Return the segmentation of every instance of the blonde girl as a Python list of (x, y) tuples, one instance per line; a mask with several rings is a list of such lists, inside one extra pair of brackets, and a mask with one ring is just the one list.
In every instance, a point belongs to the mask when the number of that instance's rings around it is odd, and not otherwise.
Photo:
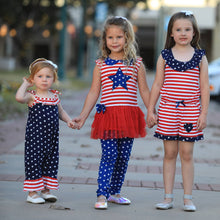
[[(184, 211), (196, 211), (196, 207), (192, 201), (192, 191), (194, 175), (193, 152), (194, 142), (203, 139), (203, 130), (206, 126), (207, 115), (209, 102), (208, 64), (207, 59), (205, 55), (205, 51), (200, 49), (199, 44), (200, 35), (196, 20), (192, 12), (176, 12), (171, 18), (168, 25), (167, 37), (164, 49), (158, 59), (157, 64), (156, 75), (151, 92), (147, 118), (148, 126), (151, 127), (158, 123), (155, 133), (155, 137), (163, 140), (164, 148), (163, 173), (164, 185), (165, 193), (163, 202), (156, 205), (157, 209), (168, 209), (173, 208), (173, 190), (175, 175), (177, 154), (179, 153), (181, 162), (184, 194)], [(161, 98), (159, 107), (158, 116), (154, 114), (154, 108), (158, 100), (160, 94)]]
[[(23, 78), (23, 82), (16, 94), (16, 100), (23, 104), (27, 104), (29, 109), (25, 138), (25, 172), (24, 191), (28, 191), (27, 202), (34, 203), (45, 203), (45, 200), (52, 202), (56, 201), (58, 198), (50, 193), (50, 189), (58, 190), (57, 174), (58, 170), (59, 154), (59, 118), (65, 122), (66, 122), (69, 127), (73, 128), (74, 124), (69, 116), (62, 107), (58, 94), (59, 92), (51, 89), (52, 84), (57, 81), (57, 65), (51, 61), (43, 58), (38, 58), (29, 67), (30, 74), (29, 78)], [(36, 90), (27, 91), (27, 89), (35, 84)], [(41, 196), (36, 192), (41, 191)]]
[(118, 204), (127, 205), (131, 203), (129, 199), (122, 197), (120, 193), (124, 180), (133, 143), (134, 138), (143, 137), (146, 135), (146, 125), (143, 113), (138, 106), (137, 101), (137, 87), (139, 86), (140, 94), (146, 107), (148, 106), (149, 94), (149, 89), (146, 80), (146, 71), (141, 58), (136, 56), (136, 46), (135, 37), (132, 25), (125, 17), (114, 16), (107, 19), (105, 23), (101, 39), (100, 46), (101, 55), (100, 59), (96, 60), (96, 65), (94, 69), (92, 85), (85, 101), (81, 114), (72, 120), (78, 124), (78, 130), (82, 127), (98, 99), (101, 90), (101, 103), (96, 105), (96, 112), (92, 126), (91, 137), (92, 138), (101, 140), (102, 154), (99, 170), (98, 180), (97, 201), (95, 204), (95, 209), (107, 209), (107, 202), (112, 202)]

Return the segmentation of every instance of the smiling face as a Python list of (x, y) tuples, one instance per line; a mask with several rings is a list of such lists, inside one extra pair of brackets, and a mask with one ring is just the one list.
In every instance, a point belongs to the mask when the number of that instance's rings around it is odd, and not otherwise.
[(123, 55), (124, 50), (124, 46), (126, 42), (125, 35), (124, 31), (118, 26), (114, 25), (110, 25), (112, 26), (109, 26), (106, 32), (106, 43), (107, 47), (111, 52), (111, 54)]
[(190, 45), (191, 42), (193, 38), (194, 34), (193, 26), (191, 21), (189, 19), (185, 19), (184, 18), (180, 19), (177, 19), (173, 24), (171, 36), (174, 40), (176, 45), (177, 44), (183, 46)]
[(43, 68), (34, 75), (33, 82), (37, 88), (37, 89), (42, 91), (46, 91), (50, 89), (54, 81), (54, 74), (50, 68), (44, 67), (46, 68)]

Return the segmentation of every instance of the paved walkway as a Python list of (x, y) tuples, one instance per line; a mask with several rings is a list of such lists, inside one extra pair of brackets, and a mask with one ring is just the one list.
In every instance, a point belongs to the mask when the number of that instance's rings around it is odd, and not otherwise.
[[(60, 190), (54, 193), (60, 198), (54, 205), (68, 208), (71, 210), (55, 210), (51, 203), (47, 203), (43, 205), (37, 205), (26, 203), (26, 194), (22, 190), (22, 186), (24, 178), (24, 166), (23, 162), (24, 146), (23, 140), (18, 142), (8, 150), (4, 149), (4, 142), (1, 143), (0, 158), (0, 220), (53, 219), (72, 219), (76, 220), (81, 219), (105, 219), (109, 220), (113, 218), (131, 220), (147, 219), (151, 220), (158, 219), (171, 219), (216, 220), (220, 218), (220, 156), (220, 128), (219, 121), (220, 115), (219, 111), (220, 105), (211, 101), (209, 115), (208, 126), (205, 132), (206, 136), (205, 140), (196, 143), (194, 152), (195, 162), (195, 181), (193, 193), (195, 203), (198, 210), (194, 213), (187, 213), (182, 210), (182, 198), (183, 194), (180, 162), (178, 158), (174, 193), (175, 197), (175, 205), (174, 209), (166, 211), (159, 211), (154, 208), (155, 203), (161, 201), (163, 194), (162, 163), (163, 153), (162, 142), (153, 137), (154, 129), (148, 129), (148, 133), (147, 138), (135, 139), (132, 155), (130, 160), (125, 182), (122, 189), (122, 194), (132, 200), (131, 206), (121, 206), (113, 204), (109, 204), (109, 208), (105, 211), (95, 210), (93, 207), (96, 197), (97, 182), (96, 182), (99, 163), (101, 152), (99, 141), (90, 139), (90, 129), (94, 113), (94, 109), (81, 131), (69, 129), (62, 121), (60, 124), (60, 161), (59, 176)], [(65, 92), (62, 101), (64, 107), (72, 117), (76, 116), (80, 112), (86, 95), (88, 90)], [(144, 109), (143, 105), (140, 100), (140, 106)]]

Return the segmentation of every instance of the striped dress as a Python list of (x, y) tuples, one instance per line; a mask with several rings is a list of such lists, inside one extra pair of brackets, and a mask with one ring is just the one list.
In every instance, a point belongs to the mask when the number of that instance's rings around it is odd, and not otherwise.
[(165, 61), (165, 76), (164, 83), (160, 92), (161, 98), (158, 114), (159, 120), (158, 126), (155, 132), (155, 137), (165, 140), (176, 140), (194, 142), (203, 139), (203, 132), (197, 130), (197, 121), (200, 114), (201, 107), (200, 102), (200, 88), (199, 84), (200, 72), (199, 65), (202, 59), (205, 54), (204, 50), (195, 49), (194, 55), (190, 61), (186, 62), (182, 62), (175, 59), (172, 53), (172, 49), (166, 49), (161, 52), (163, 58)]
[(38, 96), (35, 91), (28, 91), (34, 95), (34, 102), (29, 108), (28, 118), (27, 122), (25, 138), (25, 172), (24, 191), (38, 191), (46, 189), (58, 189), (58, 183), (57, 178), (59, 158), (59, 122), (58, 105), (60, 101), (58, 96), (59, 92), (55, 90), (50, 90), (54, 97), (52, 98), (43, 98)]
[(127, 137), (131, 138), (144, 137), (146, 134), (146, 123), (144, 118), (144, 114), (138, 106), (137, 99), (137, 84), (138, 72), (141, 64), (142, 58), (138, 58), (134, 64), (132, 60), (128, 64), (120, 60), (115, 60), (108, 58), (104, 60), (97, 60), (96, 63), (100, 69), (101, 79), (101, 99), (100, 104), (96, 105), (97, 112), (96, 112), (92, 126), (91, 138), (98, 139), (103, 139), (122, 138)]

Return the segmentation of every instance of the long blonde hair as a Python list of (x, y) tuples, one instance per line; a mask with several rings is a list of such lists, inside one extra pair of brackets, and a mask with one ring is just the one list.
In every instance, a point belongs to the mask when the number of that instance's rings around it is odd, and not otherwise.
[(28, 78), (29, 81), (32, 81), (36, 73), (40, 71), (41, 69), (46, 68), (44, 67), (50, 68), (54, 75), (54, 81), (55, 83), (58, 79), (58, 75), (57, 74), (58, 68), (56, 64), (55, 64), (51, 61), (44, 58), (39, 58), (35, 60), (30, 64), (29, 68), (30, 76)]
[(107, 46), (106, 41), (106, 34), (107, 30), (111, 25), (115, 25), (120, 27), (124, 32), (126, 40), (124, 48), (124, 55), (123, 60), (125, 60), (129, 62), (132, 58), (134, 62), (135, 62), (137, 58), (137, 51), (138, 47), (135, 38), (135, 36), (132, 24), (131, 23), (127, 18), (119, 16), (112, 16), (114, 17), (109, 17), (105, 22), (101, 37), (100, 42), (100, 48), (101, 58), (104, 59), (108, 57), (111, 52)]

